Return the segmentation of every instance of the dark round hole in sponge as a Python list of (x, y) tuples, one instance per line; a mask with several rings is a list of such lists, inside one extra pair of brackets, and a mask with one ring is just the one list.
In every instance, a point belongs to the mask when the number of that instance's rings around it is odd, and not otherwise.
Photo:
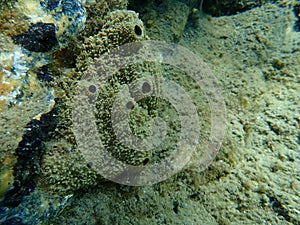
[(151, 91), (151, 87), (149, 83), (145, 82), (144, 82), (142, 86), (142, 92), (145, 94), (150, 92)]
[(143, 32), (141, 27), (139, 25), (135, 25), (134, 30), (135, 34), (139, 36), (141, 36)]
[(145, 158), (143, 161), (143, 165), (147, 165), (150, 161), (150, 159), (149, 158)]

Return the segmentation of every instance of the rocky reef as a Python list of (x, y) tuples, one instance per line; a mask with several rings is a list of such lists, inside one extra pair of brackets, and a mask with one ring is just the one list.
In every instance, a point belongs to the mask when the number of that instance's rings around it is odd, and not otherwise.
[[(295, 165), (300, 156), (295, 153), (299, 145), (299, 118), (295, 116), (295, 108), (283, 101), (284, 96), (297, 103), (297, 63), (300, 55), (289, 61), (291, 54), (299, 52), (299, 40), (293, 30), (299, 27), (299, 4), (283, 1), (255, 1), (161, 0), (142, 1), (138, 0), (9, 0), (0, 3), (0, 224), (46, 224), (49, 219), (53, 219), (50, 224), (68, 224), (80, 221), (79, 216), (69, 219), (68, 215), (82, 215), (80, 206), (84, 205), (84, 220), (90, 220), (90, 224), (140, 224), (140, 215), (147, 215), (144, 223), (171, 224), (181, 221), (197, 224), (200, 218), (209, 224), (228, 224), (238, 218), (240, 223), (247, 213), (247, 222), (262, 222), (264, 214), (270, 223), (284, 221), (288, 224), (299, 223), (297, 205), (299, 194), (299, 180), (289, 182), (270, 175), (276, 172), (299, 178)], [(142, 188), (125, 187), (108, 182), (92, 168), (93, 164), (85, 160), (78, 148), (72, 125), (72, 109), (76, 103), (77, 85), (83, 76), (90, 72), (96, 74), (95, 63), (101, 64), (98, 58), (103, 54), (127, 43), (143, 41), (151, 39), (179, 43), (200, 54), (213, 70), (222, 85), (228, 109), (229, 129), (220, 155), (204, 174), (195, 162), (199, 159), (195, 156), (188, 170), (180, 173), (164, 183)], [(103, 142), (111, 154), (119, 160), (133, 165), (144, 166), (161, 161), (175, 149), (174, 142), (179, 139), (176, 131), (180, 130), (176, 110), (157, 98), (149, 98), (135, 105), (134, 99), (125, 106), (131, 110), (130, 126), (136, 136), (142, 138), (154, 135), (147, 128), (154, 117), (161, 116), (172, 129), (160, 148), (151, 151), (137, 152), (121, 144), (113, 134), (110, 110), (122, 86), (150, 74), (172, 79), (184, 87), (191, 99), (200, 102), (196, 107), (198, 114), (202, 119), (199, 146), (203, 145), (210, 134), (210, 117), (209, 104), (202, 92), (190, 79), (182, 76), (183, 72), (165, 65), (158, 65), (152, 62), (146, 62), (139, 65), (129, 65), (117, 72), (102, 88), (95, 101), (95, 115), (97, 127)], [(101, 218), (85, 213), (92, 208), (101, 214)], [(264, 81), (281, 92), (271, 93)], [(234, 204), (236, 218), (230, 218), (231, 204)], [(280, 196), (280, 190), (279, 183), (284, 183), (286, 191)], [(266, 159), (275, 162), (263, 161), (257, 155), (266, 154)], [(110, 213), (117, 213), (118, 209), (123, 218), (119, 219)], [(69, 201), (73, 204), (62, 214)], [(253, 168), (260, 168), (266, 175), (260, 173)], [(286, 116), (283, 107), (291, 110)], [(96, 91), (97, 87), (91, 86), (90, 92)], [(256, 215), (249, 214), (253, 206)], [(248, 24), (247, 15), (254, 19)], [(283, 40), (282, 50), (277, 44)], [(260, 17), (272, 25), (260, 21)], [(229, 217), (223, 218), (222, 211)], [(147, 90), (153, 87), (147, 83)], [(249, 10), (249, 15), (241, 14)], [(243, 55), (243, 59), (234, 56)], [(157, 212), (165, 212), (164, 216)], [(61, 213), (61, 217), (53, 218)], [(280, 103), (283, 108), (276, 106)]]
[[(138, 18), (138, 14), (132, 11), (126, 10), (127, 1), (87, 1), (84, 5), (84, 1), (24, 1), (1, 2), (1, 35), (0, 69), (1, 87), (0, 91), (1, 113), (1, 165), (0, 178), (1, 186), (0, 191), (5, 219), (0, 221), (17, 221), (21, 218), (15, 218), (12, 213), (19, 209), (21, 216), (26, 210), (21, 203), (29, 200), (28, 196), (34, 195), (34, 190), (39, 190), (53, 194), (67, 194), (79, 189), (84, 189), (96, 184), (100, 178), (85, 162), (76, 148), (76, 144), (71, 129), (70, 107), (72, 103), (72, 88), (71, 84), (80, 78), (81, 74), (97, 56), (113, 48), (126, 43), (145, 39), (146, 37), (142, 21)], [(20, 220), (24, 223), (38, 223), (39, 219), (29, 215)], [(42, 216), (51, 209), (39, 210)], [(40, 207), (37, 200), (36, 208)], [(8, 209), (13, 206), (13, 210)]]

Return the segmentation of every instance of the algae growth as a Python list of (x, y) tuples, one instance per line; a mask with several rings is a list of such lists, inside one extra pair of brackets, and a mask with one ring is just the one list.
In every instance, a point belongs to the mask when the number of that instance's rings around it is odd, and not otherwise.
[[(121, 0), (107, 1), (59, 1), (28, 1), (27, 7), (33, 7), (34, 11), (19, 9), (25, 1), (1, 2), (1, 39), (5, 41), (0, 50), (0, 86), (1, 138), (1, 192), (3, 199), (1, 203), (0, 222), (6, 224), (138, 224), (300, 224), (300, 142), (299, 138), (300, 68), (300, 35), (297, 31), (299, 4), (295, 1), (182, 1), (125, 1)], [(151, 186), (129, 187), (106, 181), (92, 169), (92, 165), (85, 161), (76, 146), (76, 140), (72, 131), (72, 108), (77, 83), (87, 69), (101, 54), (125, 43), (152, 39), (175, 42), (191, 50), (204, 60), (217, 79), (226, 103), (227, 130), (222, 146), (213, 163), (204, 171), (200, 171), (196, 160), (191, 162), (189, 167), (165, 181)], [(97, 110), (98, 127), (111, 151), (118, 159), (123, 159), (129, 163), (146, 166), (152, 162), (157, 162), (170, 154), (169, 143), (179, 138), (171, 132), (163, 150), (136, 154), (119, 145), (106, 127), (108, 123), (107, 109), (121, 85), (151, 73), (166, 77), (172, 75), (174, 80), (189, 90), (189, 94), (199, 101), (198, 113), (202, 119), (203, 143), (209, 135), (209, 108), (204, 96), (189, 79), (182, 79), (182, 73), (175, 69), (149, 63), (123, 68), (105, 87), (107, 91), (98, 95)], [(173, 108), (156, 98), (149, 107), (149, 99), (133, 110), (131, 117), (131, 128), (138, 137), (145, 137), (153, 135), (143, 125), (147, 126), (152, 117), (162, 114), (175, 131), (180, 128)], [(25, 39), (36, 31), (43, 33), (50, 26), (32, 25), (41, 23), (54, 24), (57, 44), (43, 52), (33, 52), (31, 39)], [(42, 45), (45, 37), (32, 39)], [(69, 19), (72, 11), (76, 12), (76, 20)], [(157, 108), (170, 110), (157, 112)], [(170, 119), (165, 115), (174, 115)]]

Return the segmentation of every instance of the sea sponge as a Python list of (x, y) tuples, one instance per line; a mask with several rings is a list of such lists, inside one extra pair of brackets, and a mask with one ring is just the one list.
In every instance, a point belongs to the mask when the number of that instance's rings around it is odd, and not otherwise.
[(144, 26), (142, 21), (137, 17), (140, 15), (133, 11), (127, 10), (117, 10), (106, 14), (108, 15), (104, 18), (105, 22), (100, 32), (97, 34), (86, 39), (85, 40), (81, 50), (81, 54), (78, 59), (78, 67), (82, 71), (86, 70), (87, 62), (91, 62), (93, 59), (98, 57), (105, 52), (118, 46), (131, 42), (144, 40), (146, 38)]
[(43, 159), (42, 163), (40, 181), (40, 186), (49, 192), (58, 193), (68, 193), (80, 188), (84, 189), (96, 183), (98, 178), (100, 179), (100, 176), (97, 175), (82, 158), (82, 157), (76, 149), (72, 148), (73, 146), (65, 140), (61, 139), (56, 142), (50, 142), (46, 144), (49, 146), (46, 146), (48, 150), (46, 154)]
[[(83, 158), (76, 145), (75, 139), (72, 130), (72, 107), (74, 99), (74, 91), (72, 84), (76, 78), (80, 78), (84, 71), (88, 68), (92, 61), (103, 53), (126, 43), (143, 40), (146, 39), (144, 28), (142, 21), (138, 18), (138, 14), (133, 11), (127, 10), (117, 10), (108, 12), (98, 24), (101, 24), (100, 31), (96, 34), (85, 39), (84, 44), (79, 44), (81, 52), (77, 59), (77, 75), (72, 78), (68, 77), (56, 85), (56, 93), (59, 93), (57, 102), (60, 104), (60, 110), (55, 140), (51, 140), (45, 144), (45, 153), (41, 167), (41, 185), (47, 190), (54, 193), (68, 193), (78, 189), (87, 188), (96, 184), (103, 179), (91, 167)], [(125, 153), (121, 157), (125, 158), (126, 162), (134, 164), (142, 164), (144, 160), (147, 156), (143, 153), (139, 155), (125, 150), (120, 152), (116, 145), (113, 150), (116, 156), (120, 156), (121, 153)], [(129, 67), (118, 72), (116, 82), (128, 82), (136, 76), (138, 72), (134, 72), (133, 68)], [(114, 99), (110, 98), (105, 99), (105, 95), (117, 92), (113, 87), (108, 85), (107, 90), (100, 98), (108, 101), (98, 102), (105, 104), (109, 103)], [(102, 116), (102, 111), (105, 115), (104, 110), (99, 112), (98, 118)], [(101, 125), (99, 121), (99, 129), (101, 129)], [(145, 112), (144, 118), (148, 117)], [(138, 130), (140, 134), (144, 131)], [(116, 3), (121, 1), (114, 1)]]
[(87, 20), (86, 18), (85, 28), (81, 35), (84, 37), (88, 37), (97, 34), (101, 29), (104, 23), (106, 22), (104, 18), (109, 12), (117, 10), (125, 10), (128, 4), (128, 0), (116, 0), (112, 1), (102, 0), (89, 0), (91, 1), (86, 1), (85, 8), (86, 8)]

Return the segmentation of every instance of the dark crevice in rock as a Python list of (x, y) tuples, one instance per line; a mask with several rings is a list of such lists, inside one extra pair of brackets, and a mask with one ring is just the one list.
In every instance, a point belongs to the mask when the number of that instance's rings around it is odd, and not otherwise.
[(18, 159), (16, 164), (14, 167), (14, 181), (13, 188), (6, 193), (4, 199), (0, 204), (0, 207), (15, 207), (19, 205), (22, 201), (24, 196), (29, 195), (35, 188), (39, 170), (41, 158), (43, 154), (43, 142), (49, 138), (50, 134), (55, 128), (57, 123), (56, 114), (56, 108), (50, 112), (41, 116), (40, 120), (33, 119), (27, 126), (25, 134), (23, 135), (22, 140), (16, 150), (15, 153)]
[(294, 28), (294, 29), (296, 32), (300, 32), (300, 3), (296, 5), (295, 5), (293, 10), (295, 15), (298, 19), (295, 23)]

